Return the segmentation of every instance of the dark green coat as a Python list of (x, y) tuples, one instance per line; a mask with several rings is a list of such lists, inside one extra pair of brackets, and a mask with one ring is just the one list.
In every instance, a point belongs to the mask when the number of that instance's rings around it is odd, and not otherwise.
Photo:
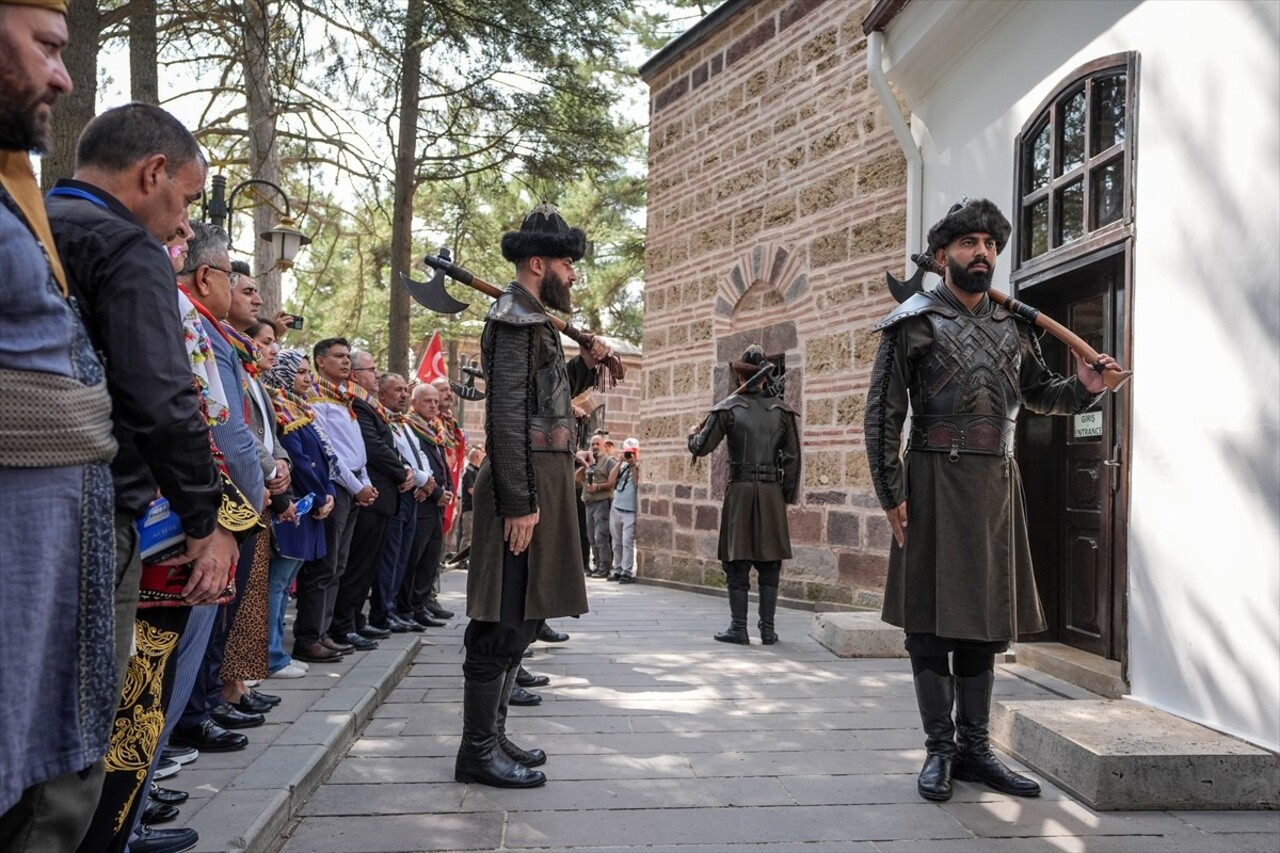
[(756, 421), (767, 423), (772, 436), (764, 458), (746, 461), (778, 466), (782, 476), (782, 481), (729, 481), (722, 506), (717, 557), (722, 561), (780, 561), (792, 557), (786, 506), (796, 501), (801, 467), (799, 441), (795, 415), (781, 400), (749, 392), (729, 398), (709, 413), (701, 431), (689, 439), (689, 449), (695, 458), (709, 455), (724, 439), (729, 438), (730, 462), (736, 461), (733, 448), (745, 443), (734, 432), (742, 428), (735, 415), (735, 410), (751, 409)]
[(538, 511), (540, 517), (528, 549), (529, 575), (524, 618), (530, 620), (582, 614), (588, 611), (575, 496), (573, 447), (565, 451), (532, 450), (529, 439), (530, 419), (553, 409), (571, 419), (569, 399), (589, 387), (595, 375), (578, 356), (566, 363), (558, 332), (547, 322), (527, 322), (517, 325), (495, 321), (492, 311), (481, 340), (486, 384), (486, 457), (476, 477), (473, 495), (472, 545), (467, 582), (467, 616), (480, 621), (500, 622), (504, 554), (503, 519)]
[[(962, 453), (953, 461), (947, 453), (910, 451), (900, 460), (901, 435), (909, 403), (919, 392), (917, 370), (934, 346), (934, 327), (928, 315), (916, 315), (885, 329), (873, 373), (866, 416), (869, 461), (883, 507), (909, 503), (905, 550), (892, 543), (881, 618), (909, 633), (930, 633), (949, 638), (982, 641), (1014, 640), (1018, 634), (1045, 630), (1045, 623), (1033, 572), (1019, 469), (1013, 458)], [(1089, 408), (1097, 399), (1073, 377), (1065, 378), (1049, 371), (1027, 325), (987, 299), (974, 312), (985, 323), (1018, 333), (1020, 356), (1009, 375), (1016, 375), (1022, 404), (1033, 411), (1048, 414), (1072, 414)]]

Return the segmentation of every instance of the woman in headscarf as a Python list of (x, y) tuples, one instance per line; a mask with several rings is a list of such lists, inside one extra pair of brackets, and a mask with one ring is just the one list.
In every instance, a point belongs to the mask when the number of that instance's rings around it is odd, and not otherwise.
[[(294, 678), (304, 675), (308, 667), (306, 663), (292, 659), (285, 651), (283, 642), (284, 620), (289, 588), (304, 562), (320, 558), (327, 554), (323, 519), (332, 511), (335, 491), (329, 472), (338, 465), (337, 458), (314, 415), (307, 399), (311, 392), (311, 372), (307, 356), (285, 349), (276, 355), (274, 365), (262, 374), (264, 383), (271, 392), (279, 428), (277, 433), (292, 462), (293, 491), (300, 505), (295, 521), (273, 524), (274, 548), (269, 575), (268, 621), (268, 669), (271, 677)], [(311, 510), (303, 512), (308, 494), (311, 498)]]

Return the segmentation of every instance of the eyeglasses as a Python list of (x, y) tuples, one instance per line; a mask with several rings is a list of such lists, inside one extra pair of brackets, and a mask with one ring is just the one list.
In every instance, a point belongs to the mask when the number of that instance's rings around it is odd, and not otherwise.
[(234, 286), (240, 280), (240, 273), (229, 269), (225, 269), (211, 264), (205, 264), (209, 268), (224, 273), (228, 278), (229, 282)]
[(364, 367), (362, 368), (352, 368), (351, 372), (372, 371), (376, 371), (379, 369), (376, 367)]

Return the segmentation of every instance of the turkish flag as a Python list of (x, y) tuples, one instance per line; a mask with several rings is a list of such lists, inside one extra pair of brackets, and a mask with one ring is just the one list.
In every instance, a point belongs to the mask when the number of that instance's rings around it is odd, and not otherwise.
[(447, 378), (448, 374), (441, 345), (439, 332), (435, 331), (424, 353), (416, 372), (416, 377), (420, 383), (427, 384), (439, 378)]

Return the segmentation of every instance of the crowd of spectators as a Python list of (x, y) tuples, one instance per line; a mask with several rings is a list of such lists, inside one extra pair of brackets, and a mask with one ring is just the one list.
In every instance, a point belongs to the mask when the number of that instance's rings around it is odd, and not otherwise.
[[(338, 337), (322, 340), (307, 352), (286, 348), (287, 314), (267, 317), (250, 267), (230, 259), (226, 233), (187, 216), (206, 186), (207, 162), (192, 134), (166, 110), (136, 103), (106, 111), (88, 123), (78, 142), (74, 173), (41, 198), (28, 154), (46, 146), (52, 103), (72, 86), (60, 56), (67, 39), (65, 3), (55, 0), (0, 0), (0, 436), (0, 634), (6, 650), (24, 649), (0, 670), (0, 698), (9, 710), (0, 732), (0, 850), (177, 853), (198, 843), (195, 830), (167, 828), (188, 796), (167, 780), (204, 751), (240, 751), (281, 700), (261, 688), (374, 647), (391, 633), (422, 632), (454, 616), (437, 602), (438, 576), (464, 463), (480, 464), (452, 414), (448, 383), (414, 387)], [(297, 614), (290, 643), (286, 616), (296, 586)]]

